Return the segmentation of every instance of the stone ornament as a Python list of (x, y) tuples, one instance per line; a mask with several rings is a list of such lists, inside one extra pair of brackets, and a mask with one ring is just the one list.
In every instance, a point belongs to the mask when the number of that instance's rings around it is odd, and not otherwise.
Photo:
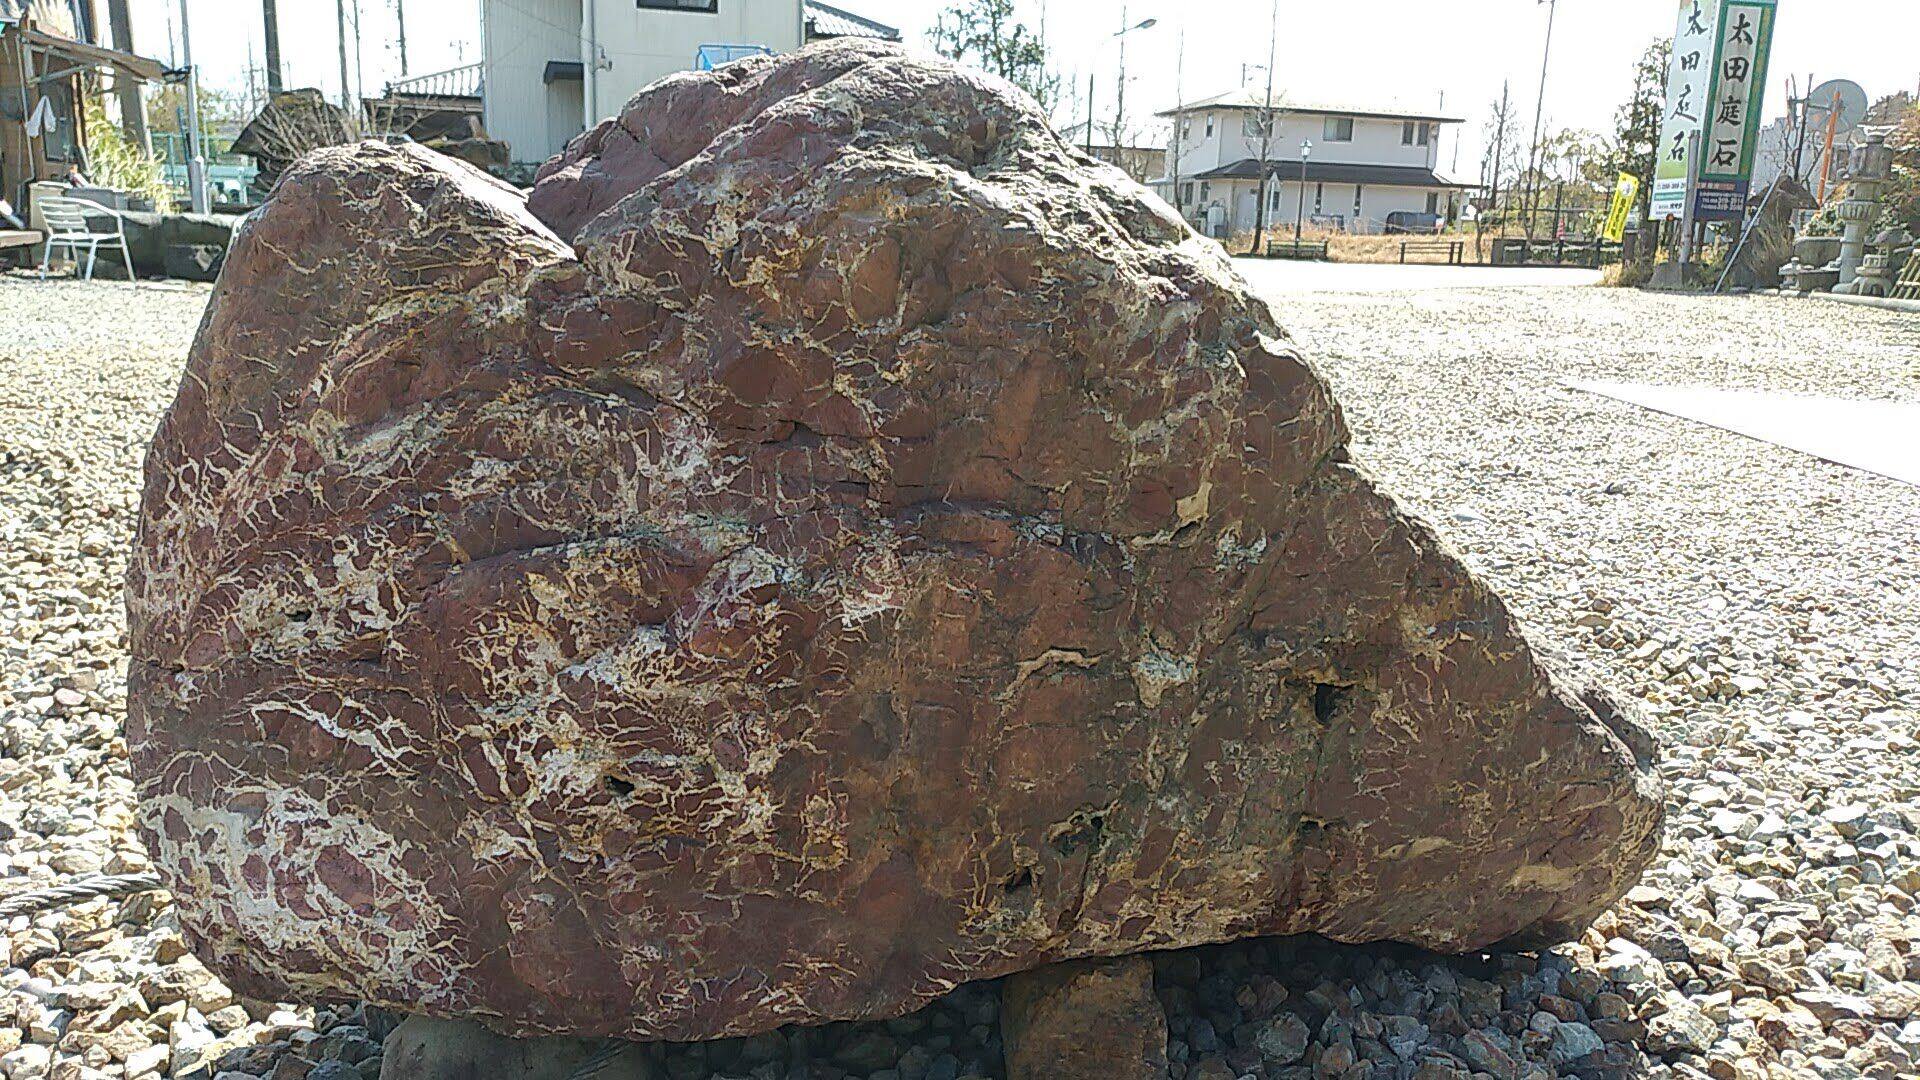
[(200, 956), (243, 993), (272, 1000), (352, 998), (522, 1034), (689, 1040), (904, 1013), (960, 984), (1067, 961), (1302, 931), (1456, 951), (1540, 946), (1572, 937), (1635, 882), (1660, 842), (1661, 798), (1650, 738), (1615, 702), (1551, 679), (1499, 600), (1347, 458), (1348, 433), (1332, 394), (1220, 251), (1124, 176), (1063, 144), (1032, 101), (998, 80), (872, 43), (838, 42), (659, 82), (549, 165), (530, 199), (432, 151), (371, 143), (319, 151), (293, 166), (235, 246), (151, 455), (130, 582), (130, 737), (144, 834)]

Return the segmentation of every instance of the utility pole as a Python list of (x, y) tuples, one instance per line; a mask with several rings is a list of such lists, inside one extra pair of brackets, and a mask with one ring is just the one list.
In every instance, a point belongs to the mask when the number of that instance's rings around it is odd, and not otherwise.
[(1684, 290), (1689, 283), (1691, 266), (1695, 253), (1695, 215), (1698, 187), (1698, 156), (1702, 149), (1703, 133), (1697, 130), (1690, 134), (1687, 160), (1688, 173), (1679, 244), (1679, 287)]
[(277, 0), (262, 0), (262, 7), (264, 27), (264, 45), (266, 61), (266, 82), (269, 101), (284, 90), (277, 12)]
[(357, 120), (365, 103), (363, 41), (361, 32), (362, 12), (360, 0), (352, 0), (352, 22), (354, 43), (355, 98), (358, 107), (351, 111), (352, 119)]
[(394, 0), (394, 4), (398, 30), (398, 39), (400, 70), (400, 74), (403, 78), (408, 74), (409, 68), (404, 0)]
[(347, 41), (346, 0), (336, 0), (337, 34), (342, 107), (351, 116), (353, 110), (351, 101), (352, 87), (349, 70)]
[(1549, 5), (1549, 13), (1543, 58), (1539, 94), (1537, 101), (1532, 150), (1529, 157), (1527, 206), (1528, 210), (1527, 234), (1529, 239), (1533, 239), (1534, 231), (1533, 212), (1538, 207), (1537, 161), (1542, 141), (1542, 129), (1544, 110), (1544, 100), (1550, 60), (1552, 39), (1558, 0), (1536, 0)]
[(197, 75), (192, 59), (188, 0), (180, 0), (182, 55), (187, 74), (186, 93), (188, 118), (188, 182), (190, 206), (195, 214), (204, 214), (210, 211), (209, 195), (206, 179), (206, 165), (203, 154), (197, 93)]
[(1258, 164), (1258, 181), (1256, 189), (1256, 219), (1252, 246), (1249, 253), (1258, 254), (1261, 248), (1266, 217), (1267, 187), (1271, 146), (1275, 126), (1274, 101), (1274, 75), (1277, 58), (1277, 39), (1279, 8), (1279, 0), (1273, 0), (1270, 29), (1269, 57), (1262, 128), (1261, 151)]
[[(123, 128), (129, 140), (151, 155), (152, 141), (146, 119), (144, 98), (139, 83), (123, 72), (115, 72), (114, 82)], [(111, 39), (116, 50), (125, 53), (134, 53), (132, 24), (130, 18), (128, 0), (108, 0), (109, 18), (111, 26)]]

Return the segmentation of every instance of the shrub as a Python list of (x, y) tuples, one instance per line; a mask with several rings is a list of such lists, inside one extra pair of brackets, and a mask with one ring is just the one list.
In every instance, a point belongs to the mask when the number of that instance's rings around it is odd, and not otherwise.
[(173, 192), (166, 179), (162, 161), (128, 139), (122, 129), (111, 121), (103, 101), (96, 98), (87, 100), (85, 118), (88, 135), (88, 152), (91, 180), (103, 186), (146, 197), (161, 213), (170, 213), (174, 206)]

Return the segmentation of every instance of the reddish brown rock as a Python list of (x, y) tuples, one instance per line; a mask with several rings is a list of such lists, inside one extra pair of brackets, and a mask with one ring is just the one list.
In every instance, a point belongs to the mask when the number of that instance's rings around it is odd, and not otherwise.
[(1299, 931), (1460, 951), (1570, 936), (1632, 883), (1658, 844), (1659, 795), (1646, 738), (1605, 699), (1571, 694), (1545, 675), (1500, 602), (1348, 460), (1342, 416), (1323, 383), (1218, 252), (1116, 171), (1081, 158), (1004, 84), (872, 45), (837, 44), (661, 83), (550, 166), (533, 201), (418, 147), (323, 150), (294, 167), (235, 247), (151, 456), (129, 598), (133, 654), (130, 732), (146, 836), (202, 957), (244, 992), (268, 999), (349, 996), (522, 1033), (698, 1038), (906, 1011), (959, 983), (1071, 959)]
[(1003, 986), (1002, 1029), (1007, 1080), (1166, 1080), (1168, 1033), (1167, 1018), (1155, 993), (1153, 963), (1143, 955), (1113, 959), (1073, 961), (1011, 976)]

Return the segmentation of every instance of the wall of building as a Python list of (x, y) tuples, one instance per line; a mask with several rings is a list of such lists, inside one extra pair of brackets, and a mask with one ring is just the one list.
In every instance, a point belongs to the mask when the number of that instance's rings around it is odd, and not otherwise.
[(549, 61), (580, 61), (581, 0), (485, 0), (483, 10), (485, 81), (483, 109), (485, 126), (490, 136), (509, 143), (514, 161), (541, 162), (559, 152), (585, 126), (579, 82), (561, 81), (548, 85), (543, 78)]
[[(1268, 153), (1271, 161), (1297, 161), (1303, 140), (1313, 142), (1313, 160), (1334, 163), (1355, 163), (1436, 168), (1441, 125), (1433, 125), (1426, 145), (1404, 143), (1404, 121), (1391, 119), (1355, 118), (1352, 142), (1332, 142), (1326, 139), (1326, 117), (1318, 114), (1283, 114)], [(1181, 160), (1182, 175), (1192, 175), (1260, 156), (1261, 142), (1257, 128), (1250, 123), (1260, 115), (1250, 110), (1216, 110), (1189, 115)], [(1208, 135), (1208, 120), (1212, 121), (1212, 134)]]
[[(584, 0), (595, 7), (599, 45), (611, 67), (598, 73), (597, 110), (602, 116), (614, 114), (638, 91), (668, 74), (693, 68), (698, 51), (702, 45), (751, 45), (783, 53), (803, 44), (803, 0), (715, 0), (716, 12), (658, 10), (636, 6), (636, 0)], [(589, 112), (596, 102), (588, 101)]]
[[(1268, 229), (1291, 231), (1298, 212), (1309, 227), (1336, 228), (1368, 235), (1383, 232), (1388, 215), (1398, 212), (1427, 213), (1431, 204), (1444, 217), (1450, 209), (1450, 191), (1439, 189), (1310, 182), (1303, 187), (1296, 181), (1279, 181), (1268, 184), (1269, 209), (1265, 219)], [(1189, 221), (1202, 231), (1207, 232), (1208, 204), (1218, 202), (1227, 210), (1225, 228), (1228, 234), (1251, 233), (1256, 219), (1257, 184), (1249, 180), (1204, 182), (1192, 182), (1192, 196), (1185, 208)], [(1172, 203), (1165, 189), (1155, 189)]]
[[(490, 136), (509, 142), (515, 162), (540, 162), (561, 151), (573, 136), (604, 117), (615, 114), (635, 93), (666, 75), (693, 68), (700, 48), (707, 45), (746, 45), (784, 52), (799, 47), (804, 33), (803, 0), (714, 0), (714, 12), (643, 7), (635, 0), (483, 0), (486, 73), (485, 122)], [(544, 82), (547, 64), (554, 60), (587, 64), (584, 79)], [(587, 62), (591, 37), (600, 61), (597, 69)]]

